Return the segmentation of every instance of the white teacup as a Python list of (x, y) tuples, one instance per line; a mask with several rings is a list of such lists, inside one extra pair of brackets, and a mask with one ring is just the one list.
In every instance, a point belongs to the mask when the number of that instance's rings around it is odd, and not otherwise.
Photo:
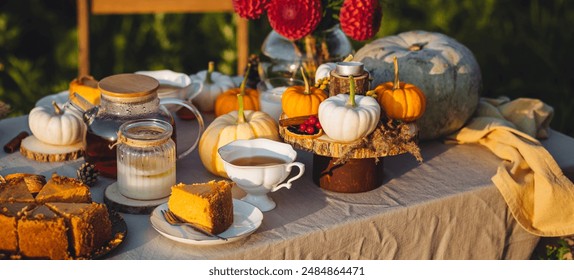
[[(272, 199), (267, 196), (267, 193), (276, 191), (284, 187), (291, 188), (292, 182), (300, 177), (304, 174), (305, 168), (304, 164), (299, 162), (294, 162), (296, 158), (297, 154), (291, 145), (263, 138), (258, 138), (249, 140), (236, 140), (218, 149), (218, 152), (224, 163), (224, 168), (228, 175), (240, 188), (244, 190), (247, 194), (242, 200), (254, 205), (262, 211), (269, 211), (275, 208), (276, 204)], [(289, 175), (293, 166), (299, 167), (299, 173), (286, 182), (281, 184)]]

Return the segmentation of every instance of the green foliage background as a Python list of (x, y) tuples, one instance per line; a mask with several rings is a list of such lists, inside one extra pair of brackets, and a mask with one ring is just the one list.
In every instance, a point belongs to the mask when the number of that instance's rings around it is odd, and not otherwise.
[[(479, 1), (471, 0), (385, 0), (382, 28), (376, 37), (387, 36), (410, 30), (425, 30), (443, 33), (458, 40), (473, 51), (481, 67), (484, 86), (483, 96), (531, 97), (540, 99), (554, 107), (556, 112), (552, 127), (574, 137), (574, 99), (572, 75), (574, 71), (574, 37), (567, 35), (574, 24), (574, 1), (558, 0), (483, 0)], [(94, 16), (90, 17), (91, 61), (91, 74), (98, 79), (117, 73), (145, 70), (169, 69), (190, 74), (205, 69), (209, 60), (216, 60), (218, 71), (235, 75), (236, 63), (233, 17), (229, 14), (158, 14), (125, 16)], [(67, 89), (69, 81), (77, 74), (76, 0), (0, 0), (0, 99), (13, 107), (12, 116), (27, 114), (38, 98)], [(270, 28), (265, 20), (250, 21), (250, 52), (260, 54), (259, 48)], [(356, 49), (368, 42), (353, 42)]]

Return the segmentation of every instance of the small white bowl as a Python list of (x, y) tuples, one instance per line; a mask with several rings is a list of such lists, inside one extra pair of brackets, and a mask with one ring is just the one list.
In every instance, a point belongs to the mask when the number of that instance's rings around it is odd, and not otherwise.
[[(169, 70), (158, 70), (156, 71), (138, 71), (134, 73), (145, 75), (156, 79), (160, 83), (160, 87), (158, 90), (158, 96), (160, 99), (165, 98), (175, 98), (183, 100), (189, 100), (196, 96), (201, 90), (203, 86), (200, 81), (192, 81), (188, 75), (183, 73), (179, 73)], [(177, 105), (173, 105), (165, 105), (168, 110), (172, 112), (179, 110), (181, 106)]]

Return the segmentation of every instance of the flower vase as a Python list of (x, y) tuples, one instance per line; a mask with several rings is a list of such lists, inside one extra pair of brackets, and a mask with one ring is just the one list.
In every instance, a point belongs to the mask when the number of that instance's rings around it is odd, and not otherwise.
[(262, 46), (262, 53), (269, 58), (270, 62), (267, 67), (266, 72), (268, 77), (293, 77), (300, 75), (298, 70), (299, 66), (303, 66), (312, 80), (314, 78), (317, 67), (322, 63), (340, 61), (342, 60), (354, 51), (350, 41), (338, 25), (336, 25), (328, 29), (321, 31), (317, 31), (298, 40), (290, 40), (273, 31), (265, 39)]

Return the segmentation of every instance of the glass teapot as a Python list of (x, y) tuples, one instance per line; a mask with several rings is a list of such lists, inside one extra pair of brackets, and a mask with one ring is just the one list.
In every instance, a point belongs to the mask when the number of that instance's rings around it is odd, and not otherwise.
[(184, 157), (196, 148), (204, 128), (203, 118), (195, 106), (188, 102), (174, 98), (159, 98), (157, 91), (159, 84), (157, 80), (151, 77), (139, 74), (119, 74), (104, 78), (97, 84), (101, 94), (101, 101), (99, 106), (94, 106), (84, 100), (77, 94), (73, 94), (70, 103), (77, 109), (83, 112), (83, 119), (87, 127), (84, 160), (94, 165), (103, 177), (116, 178), (117, 174), (117, 168), (116, 147), (112, 145), (117, 141), (117, 136), (121, 125), (129, 120), (148, 119), (159, 119), (170, 123), (174, 129), (171, 137), (177, 145), (177, 139), (174, 119), (170, 112), (162, 105), (167, 104), (183, 105), (195, 115), (199, 126), (199, 131), (193, 145), (177, 157)]

